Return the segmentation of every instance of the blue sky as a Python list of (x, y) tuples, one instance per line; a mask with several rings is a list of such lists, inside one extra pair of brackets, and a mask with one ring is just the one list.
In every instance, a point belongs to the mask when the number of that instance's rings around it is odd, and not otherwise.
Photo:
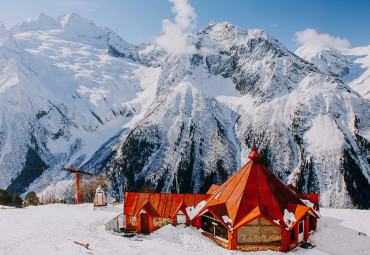
[[(295, 32), (311, 28), (315, 29), (319, 34), (323, 33), (342, 38), (348, 39), (352, 47), (370, 45), (370, 1), (364, 0), (341, 1), (323, 0), (203, 0), (188, 0), (189, 4), (194, 8), (197, 15), (196, 26), (192, 31), (195, 32), (206, 25), (212, 20), (219, 22), (227, 21), (244, 29), (260, 28), (276, 38), (291, 50), (295, 50), (299, 45), (295, 39)], [(21, 21), (37, 17), (42, 11), (50, 16), (57, 17), (74, 11), (84, 18), (92, 20), (99, 26), (108, 26), (126, 40), (134, 44), (149, 43), (163, 34), (162, 27), (162, 19), (174, 20), (175, 14), (171, 12), (173, 4), (165, 0), (61, 0), (57, 1), (51, 0), (16, 0), (8, 1), (2, 0), (0, 4), (0, 18), (7, 28)]]

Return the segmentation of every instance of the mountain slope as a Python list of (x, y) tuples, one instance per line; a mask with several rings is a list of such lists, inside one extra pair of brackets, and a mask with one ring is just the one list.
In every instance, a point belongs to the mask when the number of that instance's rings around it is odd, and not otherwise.
[(154, 184), (157, 192), (166, 192), (185, 193), (191, 191), (205, 193), (207, 187), (214, 183), (222, 184), (228, 177), (231, 169), (235, 169), (239, 166), (238, 161), (238, 144), (235, 144), (234, 135), (232, 126), (237, 116), (211, 98), (187, 83), (178, 86), (162, 100), (156, 103), (153, 107), (126, 137), (120, 146), (121, 156), (114, 162), (112, 179), (117, 190), (139, 190), (147, 183)]
[[(291, 52), (275, 39), (259, 29), (244, 30), (229, 23), (212, 23), (186, 39), (197, 49), (194, 53), (172, 54), (155, 44), (136, 46), (129, 44), (107, 28), (101, 28), (73, 13), (55, 19), (42, 14), (37, 20), (21, 23), (8, 31), (0, 25), (0, 99), (3, 106), (0, 111), (0, 187), (15, 192), (42, 189), (44, 177), (50, 181), (54, 170), (71, 165), (84, 166), (91, 172), (107, 171), (111, 182), (111, 194), (121, 194), (125, 191), (138, 191), (150, 184), (157, 192), (205, 192), (212, 183), (220, 184), (246, 162), (255, 139), (266, 165), (285, 182), (295, 184), (300, 192), (320, 194), (321, 206), (370, 208), (369, 102), (338, 78), (350, 76), (356, 63), (364, 58), (353, 59), (340, 56), (338, 52), (326, 52), (327, 65), (310, 63)], [(55, 181), (71, 178), (67, 173), (56, 171)]]
[[(183, 86), (192, 91), (201, 91), (215, 99), (215, 107), (206, 110), (198, 106), (202, 100), (203, 96), (191, 97), (179, 113), (173, 116), (160, 107), (156, 107), (124, 138), (120, 148), (121, 154), (111, 168), (111, 176), (116, 192), (123, 191), (118, 187), (124, 182), (127, 190), (140, 190), (147, 182), (152, 183), (156, 191), (169, 191), (196, 192), (207, 190), (210, 185), (209, 179), (218, 184), (224, 173), (217, 168), (218, 153), (214, 145), (215, 141), (204, 136), (210, 132), (208, 128), (215, 131), (216, 127), (210, 120), (215, 114), (215, 110), (225, 108), (230, 110), (223, 112), (232, 116), (227, 123), (222, 120), (220, 126), (227, 131), (225, 138), (232, 145), (238, 145), (236, 150), (231, 146), (224, 147), (222, 152), (234, 162), (245, 163), (255, 138), (268, 166), (283, 180), (295, 184), (301, 192), (320, 194), (322, 204), (326, 206), (345, 207), (354, 206), (369, 208), (369, 159), (368, 141), (369, 135), (369, 103), (336, 78), (322, 74), (316, 67), (290, 52), (278, 42), (259, 29), (244, 31), (228, 23), (212, 23), (190, 38), (198, 50), (197, 54), (169, 55), (162, 61), (163, 68), (157, 90), (155, 105), (160, 105), (162, 101), (168, 102), (177, 98), (185, 98)], [(201, 139), (184, 132), (182, 137), (186, 137), (185, 143), (179, 138), (180, 146), (189, 156), (185, 157), (187, 164), (181, 165), (172, 164), (174, 159), (184, 158), (178, 155), (178, 145), (175, 139), (164, 144), (168, 137), (179, 134), (182, 124), (174, 121), (186, 112), (190, 114), (192, 121), (201, 108), (202, 118), (195, 121), (196, 131), (202, 134)], [(212, 163), (195, 165), (191, 168), (192, 180), (198, 187), (187, 182), (185, 190), (178, 189), (179, 182), (172, 183), (170, 189), (166, 186), (174, 174), (178, 181), (197, 157)], [(139, 58), (144, 54), (144, 60), (155, 58), (150, 56), (163, 56), (163, 52), (153, 45), (143, 52), (139, 52)], [(228, 176), (238, 169), (239, 164), (231, 163), (224, 168)], [(198, 150), (199, 146), (210, 149), (214, 152), (206, 156)], [(194, 171), (205, 169), (205, 177), (194, 175)], [(177, 111), (173, 104), (167, 103), (166, 111)], [(164, 184), (161, 176), (167, 176)], [(215, 179), (213, 173), (220, 177)]]

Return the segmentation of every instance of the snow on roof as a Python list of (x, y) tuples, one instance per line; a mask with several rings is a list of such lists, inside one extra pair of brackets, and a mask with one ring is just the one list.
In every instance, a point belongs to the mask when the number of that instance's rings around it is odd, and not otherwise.
[(104, 188), (102, 186), (98, 186), (98, 189), (97, 187), (96, 192), (99, 191), (100, 191), (104, 192)]
[(290, 228), (291, 227), (293, 223), (297, 221), (295, 217), (294, 218), (294, 213), (290, 212), (286, 209), (284, 211), (284, 221), (288, 228)]
[(232, 223), (232, 221), (227, 215), (223, 215), (225, 216), (222, 216), (223, 221), (227, 224), (228, 223)]
[(188, 215), (191, 220), (201, 211), (206, 204), (206, 201), (204, 200), (200, 202), (196, 207), (190, 206), (191, 207), (186, 207), (186, 211)]
[(310, 207), (313, 212), (318, 216), (320, 216), (320, 215), (319, 211), (315, 210), (315, 204), (309, 200), (307, 199), (301, 199), (301, 200), (306, 206)]

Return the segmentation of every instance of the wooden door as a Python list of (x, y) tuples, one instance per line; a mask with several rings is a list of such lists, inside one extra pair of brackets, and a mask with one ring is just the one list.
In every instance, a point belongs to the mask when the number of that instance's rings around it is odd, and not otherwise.
[(103, 193), (101, 192), (99, 192), (97, 193), (98, 197), (98, 205), (103, 205)]
[(142, 213), (141, 216), (141, 233), (149, 233), (149, 215), (146, 213)]

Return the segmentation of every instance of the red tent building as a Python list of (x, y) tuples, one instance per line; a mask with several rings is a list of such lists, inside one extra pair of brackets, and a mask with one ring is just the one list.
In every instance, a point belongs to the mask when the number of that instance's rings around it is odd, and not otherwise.
[(149, 233), (167, 224), (174, 224), (172, 225), (183, 224), (190, 225), (191, 222), (187, 213), (186, 208), (192, 207), (207, 199), (208, 195), (200, 194), (180, 194), (158, 193), (138, 193), (126, 192), (124, 200), (124, 214), (126, 217), (126, 229), (136, 229), (136, 232), (141, 233)]
[[(162, 217), (172, 219), (178, 211), (167, 203), (163, 203), (163, 209), (159, 205), (162, 197), (183, 197), (184, 202), (186, 196), (200, 196), (190, 203), (178, 202), (174, 204), (176, 208), (181, 208), (182, 213), (186, 216), (187, 223), (203, 230), (203, 234), (225, 248), (232, 250), (254, 251), (261, 250), (269, 250), (285, 251), (290, 250), (306, 240), (312, 231), (316, 230), (316, 224), (319, 213), (318, 194), (300, 195), (295, 188), (287, 186), (265, 166), (261, 162), (262, 157), (254, 148), (253, 152), (248, 156), (251, 160), (220, 186), (212, 185), (206, 195), (161, 194), (125, 193), (125, 215), (138, 216), (143, 209), (149, 216), (149, 220), (155, 217)], [(133, 209), (132, 200), (140, 204)], [(169, 213), (158, 213), (157, 208)], [(150, 233), (156, 228), (149, 228)], [(125, 218), (130, 221), (132, 217)], [(130, 200), (131, 195), (135, 198)], [(133, 225), (126, 225), (132, 227)]]

